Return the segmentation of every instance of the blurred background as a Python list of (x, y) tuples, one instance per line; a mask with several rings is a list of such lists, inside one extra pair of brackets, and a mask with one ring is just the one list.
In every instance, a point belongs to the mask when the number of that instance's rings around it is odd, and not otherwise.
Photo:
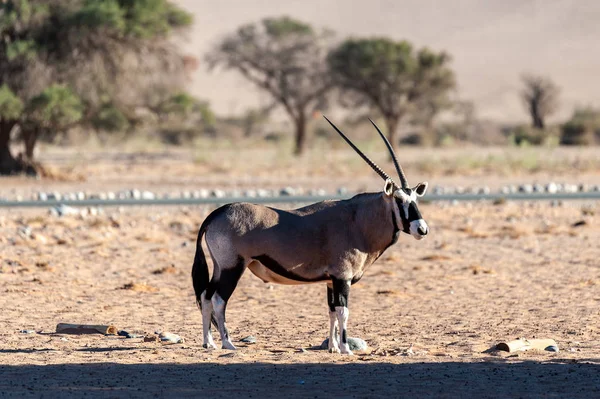
[[(222, 185), (283, 184), (294, 178), (302, 186), (336, 177), (357, 189), (365, 187), (361, 175), (373, 181), (371, 173), (320, 116), (327, 114), (374, 159), (388, 167), (388, 155), (367, 118), (372, 118), (390, 138), (410, 176), (471, 185), (485, 177), (498, 176), (503, 181), (574, 176), (593, 183), (600, 163), (596, 146), (600, 141), (600, 58), (598, 49), (600, 6), (596, 1), (506, 1), (501, 3), (464, 0), (455, 2), (362, 0), (288, 1), (104, 0), (1, 0), (0, 5), (0, 174), (46, 177), (34, 187), (21, 178), (4, 179), (4, 197), (27, 195), (51, 182), (79, 181), (88, 190), (103, 182), (109, 189), (122, 189), (124, 182), (150, 189), (169, 189), (169, 185)], [(473, 175), (477, 180), (460, 180)]]

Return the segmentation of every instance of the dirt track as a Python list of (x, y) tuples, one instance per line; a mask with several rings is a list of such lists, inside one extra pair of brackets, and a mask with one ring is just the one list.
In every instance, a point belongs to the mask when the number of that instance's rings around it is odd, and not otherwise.
[[(239, 344), (239, 352), (209, 351), (201, 347), (201, 317), (194, 303), (190, 275), (197, 230), (208, 208), (127, 208), (123, 214), (109, 208), (100, 216), (56, 218), (42, 210), (0, 210), (0, 396), (72, 397), (157, 396), (251, 396), (355, 397), (600, 397), (600, 249), (599, 204), (570, 203), (563, 205), (507, 203), (503, 204), (421, 205), (433, 233), (420, 243), (405, 235), (351, 288), (349, 334), (366, 339), (371, 348), (351, 358), (313, 350), (327, 335), (328, 321), (324, 286), (270, 286), (246, 272), (228, 307), (228, 322), (234, 342), (248, 335), (255, 335), (257, 344)], [(186, 338), (184, 344), (167, 345), (104, 335), (53, 335), (58, 322), (109, 323), (133, 333), (173, 332)], [(519, 337), (556, 339), (561, 352), (528, 352), (512, 355), (488, 350), (500, 341)], [(23, 180), (18, 187), (39, 184)], [(31, 335), (20, 330), (35, 330)]]

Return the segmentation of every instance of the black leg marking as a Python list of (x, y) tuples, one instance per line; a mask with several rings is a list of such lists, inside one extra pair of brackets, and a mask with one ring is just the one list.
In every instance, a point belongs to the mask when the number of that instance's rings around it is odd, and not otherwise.
[(342, 331), (342, 343), (346, 344), (347, 342), (347, 333), (345, 327)]
[(350, 280), (344, 280), (332, 278), (333, 290), (333, 297), (334, 295), (333, 301), (334, 307), (348, 307), (348, 302), (350, 287)]
[(245, 270), (245, 263), (242, 257), (238, 256), (238, 260), (234, 268), (221, 270), (219, 280), (217, 284), (216, 290), (220, 297), (226, 302), (230, 298), (238, 283)]
[(334, 296), (334, 292), (332, 288), (328, 287), (327, 288), (327, 301), (329, 308), (329, 309), (331, 312), (335, 312)]

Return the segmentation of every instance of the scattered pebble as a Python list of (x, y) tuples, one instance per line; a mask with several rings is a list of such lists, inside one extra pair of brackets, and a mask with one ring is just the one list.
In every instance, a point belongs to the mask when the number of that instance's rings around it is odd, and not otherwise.
[(50, 209), (49, 213), (53, 216), (57, 216), (60, 217), (70, 215), (79, 215), (80, 211), (76, 208), (72, 207), (62, 204), (59, 205), (54, 207)]
[(163, 342), (176, 343), (183, 343), (184, 339), (178, 335), (168, 332), (161, 332), (158, 337), (161, 339), (159, 340)]
[[(348, 339), (348, 343), (351, 351), (359, 351), (366, 350), (368, 347), (367, 343), (362, 339), (358, 338), (349, 337)], [(328, 349), (329, 341), (329, 337), (322, 342), (320, 349)]]
[(130, 333), (124, 330), (120, 330), (119, 332), (118, 330), (118, 335), (129, 339), (136, 338), (145, 338), (144, 335)]
[(160, 338), (157, 335), (151, 334), (144, 336), (143, 342), (160, 342)]
[(25, 330), (20, 330), (20, 333), (25, 334), (31, 334), (35, 333), (35, 330), (23, 329)]
[(248, 336), (241, 339), (240, 338), (240, 342), (249, 343), (255, 343), (257, 342), (256, 337), (252, 336)]

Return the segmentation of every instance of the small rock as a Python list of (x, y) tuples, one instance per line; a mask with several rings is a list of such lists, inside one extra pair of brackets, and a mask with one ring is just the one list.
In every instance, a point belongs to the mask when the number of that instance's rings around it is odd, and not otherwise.
[[(348, 343), (351, 351), (359, 351), (366, 350), (368, 347), (367, 343), (363, 340), (359, 338), (348, 337)], [(320, 347), (320, 349), (328, 349), (329, 342), (329, 338), (328, 338), (323, 341), (323, 342)]]
[(52, 208), (51, 209), (50, 213), (53, 215), (61, 217), (61, 216), (74, 215), (78, 215), (80, 214), (79, 210), (73, 207), (67, 206), (63, 204), (62, 204)]
[(518, 191), (522, 193), (532, 193), (533, 191), (533, 186), (530, 184), (524, 184), (519, 186)]
[(218, 198), (222, 198), (226, 196), (226, 192), (222, 190), (218, 189), (215, 189), (210, 192), (210, 196), (213, 197)]
[(239, 342), (250, 343), (255, 343), (257, 342), (256, 337), (252, 336), (248, 336), (239, 340), (241, 341)]
[(263, 198), (265, 197), (269, 197), (271, 196), (271, 192), (270, 194), (269, 190), (263, 189), (258, 189), (257, 192), (257, 197)]
[(23, 238), (27, 239), (31, 238), (32, 234), (32, 231), (30, 227), (28, 226), (20, 226), (18, 230), (18, 234)]
[(556, 183), (552, 182), (549, 182), (546, 187), (546, 191), (551, 194), (554, 194), (558, 192), (558, 187)]
[(282, 188), (279, 193), (280, 196), (292, 196), (296, 194), (294, 188), (290, 187), (284, 187), (286, 188)]
[(20, 333), (25, 334), (31, 334), (35, 333), (35, 330), (23, 329), (25, 330), (20, 330)]
[(179, 335), (167, 332), (161, 332), (159, 335), (160, 341), (164, 342), (177, 343), (183, 343), (184, 339), (181, 337)]
[(153, 200), (157, 197), (156, 196), (153, 192), (147, 191), (143, 191), (141, 194), (141, 199), (148, 200)]
[(118, 330), (118, 335), (129, 339), (136, 338), (145, 338), (143, 335), (130, 333), (124, 330), (120, 330), (119, 332)]
[(156, 335), (151, 334), (144, 336), (143, 342), (160, 342), (160, 338)]
[(579, 227), (587, 225), (587, 222), (585, 220), (581, 220), (576, 222), (571, 225), (573, 227)]
[(554, 345), (552, 345), (545, 348), (546, 351), (555, 352), (559, 352), (559, 350), (558, 346)]

